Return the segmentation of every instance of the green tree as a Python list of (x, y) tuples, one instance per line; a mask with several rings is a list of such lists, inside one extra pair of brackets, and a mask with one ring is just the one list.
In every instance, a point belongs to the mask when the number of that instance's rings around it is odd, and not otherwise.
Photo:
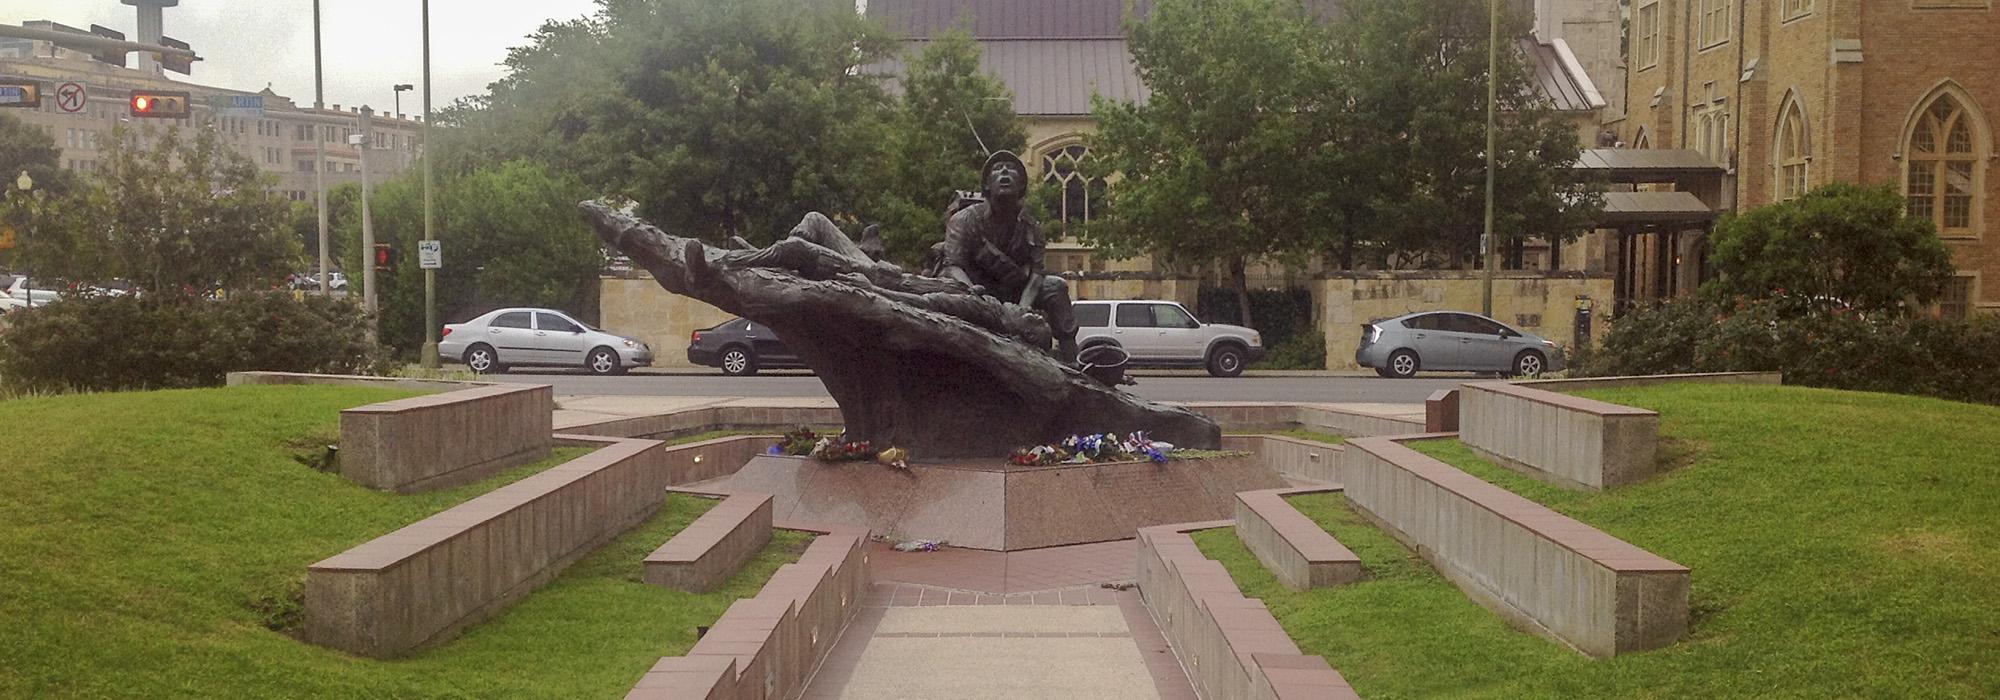
[(269, 189), (273, 183), (252, 161), (221, 144), (212, 130), (114, 130), (96, 175), (81, 179), (64, 194), (39, 202), (22, 237), (28, 263), (38, 274), (81, 281), (128, 279), (157, 297), (203, 292), (216, 286), (236, 290), (271, 286), (302, 260), (301, 250), (289, 227), (289, 204)]
[(1244, 265), (1263, 256), (1302, 253), (1319, 245), (1327, 233), (1326, 196), (1335, 179), (1314, 165), (1323, 161), (1337, 93), (1328, 93), (1325, 31), (1295, 0), (1190, 0), (1157, 3), (1147, 21), (1128, 20), (1127, 28), (1138, 73), (1152, 94), (1144, 105), (1095, 100), (1093, 110), (1099, 128), (1091, 139), (1095, 174), (1117, 173), (1122, 179), (1110, 187), (1105, 215), (1083, 227), (1082, 236), (1112, 255), (1149, 253), (1170, 263), (1199, 265), (1218, 260), (1226, 266), (1245, 323), (1252, 323)]
[[(1343, 225), (1376, 236), (1377, 254), (1390, 265), (1456, 265), (1478, 259), (1479, 238), (1484, 227), (1489, 0), (1385, 0), (1347, 5), (1347, 17), (1335, 27), (1336, 79), (1349, 94), (1338, 116), (1349, 123), (1342, 146), (1349, 165), (1341, 181), (1355, 199), (1344, 212)], [(1529, 67), (1510, 39), (1500, 52), (1497, 91), (1500, 109), (1495, 232), (1495, 249), (1514, 249), (1529, 237), (1552, 237), (1567, 241), (1581, 234), (1601, 204), (1598, 188), (1571, 169), (1580, 152), (1575, 125), (1554, 110), (1533, 84)], [(1511, 3), (1504, 14), (1501, 37), (1524, 35), (1527, 18)]]
[[(524, 160), (439, 177), (434, 195), (437, 226), (443, 246), (444, 266), (436, 275), (438, 309), (446, 320), (458, 320), (500, 306), (533, 306), (557, 308), (588, 316), (603, 260), (596, 239), (574, 207), (589, 190), (574, 178), (557, 174), (545, 165)], [(416, 244), (423, 239), (422, 176), (414, 171), (375, 187), (370, 202), (377, 242), (392, 245), (398, 255), (394, 273), (377, 273), (381, 342), (408, 351), (419, 347), (425, 335), (423, 276), (416, 259)], [(359, 293), (361, 266), (373, 264), (359, 246), (361, 220), (356, 214), (342, 219), (336, 235), (343, 268), (349, 272), (352, 292)]]
[(545, 25), (529, 45), (510, 52), (507, 74), (484, 101), (465, 104), (451, 116), (490, 140), (460, 151), (485, 162), (526, 156), (577, 174), (598, 193), (627, 196), (640, 204), (642, 214), (675, 233), (715, 238), (736, 233), (760, 242), (776, 240), (807, 210), (854, 211), (862, 200), (885, 99), (877, 78), (852, 69), (887, 57), (893, 43), (883, 31), (842, 4), (783, 0), (599, 0), (599, 11), (587, 20)]
[(1815, 189), (1796, 199), (1772, 204), (1725, 218), (1714, 234), (1712, 261), (1719, 276), (1706, 285), (1712, 292), (1754, 298), (1834, 298), (1860, 309), (1887, 310), (1902, 308), (1906, 301), (1925, 306), (1939, 298), (1953, 274), (1951, 255), (1930, 221), (1907, 216), (1904, 199), (1888, 186), (1866, 186), (1836, 182)]
[(0, 111), (0, 190), (11, 189), (20, 174), (25, 172), (33, 179), (35, 189), (46, 192), (57, 193), (64, 191), (71, 179), (69, 172), (61, 169), (60, 162), (61, 150), (50, 135), (12, 115)]
[(908, 265), (921, 261), (928, 247), (942, 238), (944, 211), (956, 190), (978, 188), (979, 169), (990, 150), (1023, 151), (1026, 140), (1026, 126), (1013, 111), (1011, 94), (1002, 81), (979, 71), (980, 48), (964, 30), (954, 30), (943, 34), (910, 57), (901, 80), (901, 94), (887, 116), (883, 135), (884, 175), (872, 182), (876, 202), (862, 213), (883, 224), (883, 240), (891, 258)]

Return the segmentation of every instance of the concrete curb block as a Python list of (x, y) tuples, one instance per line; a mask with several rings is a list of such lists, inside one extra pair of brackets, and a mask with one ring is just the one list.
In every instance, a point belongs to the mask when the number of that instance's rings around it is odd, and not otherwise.
[(1300, 591), (1355, 582), (1367, 577), (1359, 557), (1285, 500), (1285, 496), (1315, 493), (1340, 493), (1340, 487), (1305, 487), (1241, 492), (1236, 495), (1235, 519), (1237, 536), (1266, 568), (1291, 590)]
[(727, 497), (646, 557), (643, 564), (643, 578), (650, 584), (698, 593), (711, 591), (732, 576), (770, 541), (772, 528), (772, 496), (765, 494), (739, 493)]

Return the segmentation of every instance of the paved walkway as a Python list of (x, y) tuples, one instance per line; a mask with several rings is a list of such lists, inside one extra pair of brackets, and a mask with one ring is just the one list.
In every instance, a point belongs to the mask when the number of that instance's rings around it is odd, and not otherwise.
[(1007, 553), (957, 549), (905, 554), (876, 543), (869, 556), (878, 582), (806, 691), (806, 698), (938, 698), (997, 699), (1076, 698), (1193, 700), (1192, 686), (1135, 591), (1106, 588), (1100, 583), (1128, 581), (1134, 573), (1136, 545), (1129, 540)]

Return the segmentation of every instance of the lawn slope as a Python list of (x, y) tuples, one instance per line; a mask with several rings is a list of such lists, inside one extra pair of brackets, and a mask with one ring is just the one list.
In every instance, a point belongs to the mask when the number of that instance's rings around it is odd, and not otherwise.
[(550, 459), (456, 489), (406, 497), (370, 490), (293, 460), (298, 448), (337, 434), (337, 410), (411, 395), (375, 388), (299, 386), (84, 395), (0, 401), (0, 623), (8, 632), (0, 650), (0, 697), (617, 697), (659, 656), (684, 652), (694, 642), (694, 625), (708, 624), (736, 597), (751, 595), (777, 566), (794, 559), (808, 537), (785, 532), (721, 591), (696, 596), (641, 584), (639, 560), (712, 505), (707, 501), (676, 496), (656, 517), (576, 564), (536, 594), (444, 645), (395, 662), (359, 659), (298, 642), (283, 631), (299, 617), (296, 599), (306, 565), (585, 451), (566, 447)]
[(1784, 697), (2000, 698), (2000, 408), (1909, 397), (1784, 387), (1688, 385), (1586, 392), (1593, 398), (1660, 411), (1674, 471), (1645, 483), (1602, 493), (1569, 491), (1497, 467), (1452, 440), (1411, 443), (1421, 450), (1692, 569), (1692, 631), (1679, 645), (1597, 662), (1503, 625), (1379, 531), (1363, 523), (1338, 495), (1297, 497), (1292, 502), (1359, 553), (1376, 578), (1358, 585), (1298, 594), (1278, 586), (1227, 529), (1198, 533), (1198, 543), (1230, 569), (1249, 595), (1263, 598), (1307, 653), (1323, 654), (1368, 698)]

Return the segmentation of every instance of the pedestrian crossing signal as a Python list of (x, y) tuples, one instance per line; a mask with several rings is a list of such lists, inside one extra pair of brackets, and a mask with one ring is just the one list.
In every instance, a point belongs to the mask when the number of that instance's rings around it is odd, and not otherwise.
[(189, 119), (191, 105), (189, 93), (177, 91), (133, 91), (130, 102), (131, 114), (135, 118)]
[(395, 268), (395, 259), (394, 250), (391, 244), (383, 243), (376, 243), (374, 253), (374, 268), (379, 271), (393, 273)]

